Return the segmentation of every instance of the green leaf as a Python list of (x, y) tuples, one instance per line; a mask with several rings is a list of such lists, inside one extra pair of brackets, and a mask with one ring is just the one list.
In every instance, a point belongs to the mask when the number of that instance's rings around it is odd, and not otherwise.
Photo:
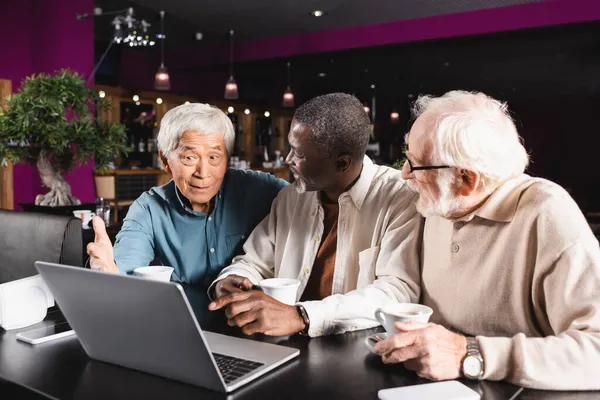
[[(125, 125), (119, 124), (110, 124), (95, 119), (95, 110), (107, 110), (111, 104), (104, 99), (100, 99), (96, 91), (88, 87), (80, 75), (66, 68), (52, 75), (41, 73), (26, 77), (19, 92), (6, 98), (6, 106), (0, 109), (0, 163), (6, 161), (35, 163), (40, 150), (45, 149), (54, 152), (53, 166), (67, 171), (79, 162), (95, 159), (100, 168), (104, 168), (117, 154), (127, 154)], [(14, 142), (29, 145), (23, 146), (10, 146)]]

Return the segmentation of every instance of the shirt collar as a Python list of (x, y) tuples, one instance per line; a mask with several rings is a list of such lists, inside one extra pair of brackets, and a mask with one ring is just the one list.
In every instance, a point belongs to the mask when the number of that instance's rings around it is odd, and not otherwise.
[(376, 167), (372, 161), (369, 157), (365, 155), (363, 159), (363, 165), (362, 170), (360, 176), (354, 185), (350, 189), (347, 193), (350, 197), (355, 205), (360, 210), (371, 186), (371, 184), (376, 172)]
[(504, 222), (511, 222), (517, 210), (521, 194), (532, 181), (531, 177), (525, 173), (519, 176), (509, 180), (500, 185), (480, 207), (468, 215), (459, 219), (469, 221), (475, 216), (493, 221)]
[[(173, 180), (173, 184), (175, 192), (176, 197), (178, 202), (185, 212), (194, 215), (199, 216), (203, 216), (209, 214), (207, 213), (195, 211), (192, 209), (190, 201), (182, 194)], [(229, 175), (229, 171), (227, 171), (218, 191), (214, 198), (214, 206), (212, 211), (216, 210), (219, 206), (223, 198), (223, 189), (225, 185)]]

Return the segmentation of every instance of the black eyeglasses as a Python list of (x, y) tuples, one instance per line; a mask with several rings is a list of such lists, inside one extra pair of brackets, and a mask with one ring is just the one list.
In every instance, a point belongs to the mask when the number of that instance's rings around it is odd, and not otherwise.
[(453, 168), (450, 166), (445, 165), (437, 166), (413, 166), (412, 163), (405, 153), (405, 158), (408, 163), (410, 169), (410, 173), (413, 173), (414, 171), (421, 170), (431, 170), (438, 169)]

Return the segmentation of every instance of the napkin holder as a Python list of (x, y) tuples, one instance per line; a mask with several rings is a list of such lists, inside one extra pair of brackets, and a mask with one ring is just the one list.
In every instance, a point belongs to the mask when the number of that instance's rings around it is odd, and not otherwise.
[(54, 306), (54, 298), (39, 274), (34, 276), (0, 284), (0, 327), (6, 330), (23, 328), (40, 322), (46, 317), (48, 308)]

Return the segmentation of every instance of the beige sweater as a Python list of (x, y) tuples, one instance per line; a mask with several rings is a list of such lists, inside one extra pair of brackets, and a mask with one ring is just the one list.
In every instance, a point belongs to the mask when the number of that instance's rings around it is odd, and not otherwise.
[(477, 336), (484, 360), (484, 379), (504, 380), (526, 387), (556, 390), (581, 390), (600, 389), (600, 247), (578, 207), (565, 190), (550, 181), (531, 177), (525, 174), (504, 184), (475, 212), (457, 221), (452, 221), (437, 217), (428, 218), (425, 224), (422, 260), (422, 303), (434, 308), (432, 321), (468, 335)]

